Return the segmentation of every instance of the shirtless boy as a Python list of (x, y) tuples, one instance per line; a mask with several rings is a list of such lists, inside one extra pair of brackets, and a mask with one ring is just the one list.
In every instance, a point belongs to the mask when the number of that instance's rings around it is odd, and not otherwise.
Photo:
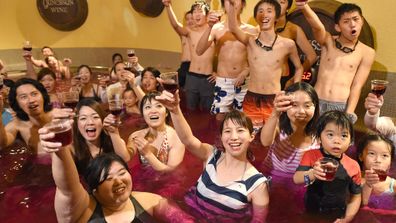
[(356, 122), (357, 117), (354, 113), (356, 107), (360, 96), (361, 90), (367, 79), (375, 56), (375, 51), (371, 48), (358, 40), (364, 21), (360, 7), (354, 4), (342, 4), (336, 11), (334, 15), (335, 27), (336, 31), (340, 33), (338, 36), (333, 36), (325, 30), (324, 26), (318, 17), (306, 2), (296, 2), (296, 6), (301, 9), (305, 17), (312, 28), (316, 41), (322, 46), (321, 53), (321, 60), (319, 68), (318, 77), (315, 88), (320, 100), (320, 112), (323, 113), (330, 110), (336, 110), (345, 111), (352, 122)]
[(236, 17), (235, 0), (225, 0), (230, 2), (232, 6), (228, 12), (230, 29), (234, 34), (238, 40), (247, 46), (248, 59), (250, 72), (250, 79), (248, 87), (248, 91), (243, 102), (243, 110), (252, 120), (256, 130), (261, 127), (271, 114), (273, 106), (273, 101), (275, 94), (281, 90), (281, 86), (280, 82), (283, 64), (285, 64), (288, 58), (291, 60), (295, 67), (295, 75), (294, 82), (301, 81), (303, 69), (298, 56), (296, 46), (293, 40), (279, 36), (275, 33), (274, 26), (276, 20), (280, 14), (280, 4), (275, 0), (262, 0), (257, 3), (254, 9), (254, 17), (259, 26), (260, 30), (259, 35), (253, 35), (245, 32), (238, 27)]
[[(11, 122), (4, 126), (0, 118), (0, 150), (12, 144), (18, 135), (20, 135), (22, 139), (33, 151), (33, 153), (41, 153), (45, 152), (41, 148), (38, 135), (38, 129), (42, 128), (45, 124), (51, 121), (52, 115), (49, 96), (46, 90), (42, 84), (35, 80), (26, 78), (23, 78), (15, 82), (15, 87), (10, 89), (9, 95), (11, 108), (16, 112), (16, 117)], [(0, 93), (0, 110), (3, 110), (3, 100)], [(59, 109), (56, 115), (61, 117), (63, 110), (59, 112)]]
[[(218, 57), (218, 61), (214, 97), (214, 101), (212, 105), (211, 112), (212, 114), (216, 114), (216, 119), (220, 121), (224, 119), (224, 114), (232, 109), (242, 110), (242, 103), (247, 91), (247, 87), (245, 80), (249, 72), (248, 68), (247, 53), (246, 46), (237, 40), (235, 36), (230, 32), (228, 19), (227, 16), (224, 22), (220, 22), (217, 14), (211, 11), (208, 16), (208, 23), (209, 27), (206, 29), (199, 42), (196, 49), (196, 54), (201, 55), (214, 43)], [(235, 0), (235, 5), (237, 17), (237, 23), (241, 30), (253, 34), (259, 33), (256, 27), (240, 22), (240, 13), (242, 12), (242, 8), (246, 6), (246, 0)], [(227, 1), (222, 0), (221, 3), (226, 13), (229, 11), (230, 3)]]
[(200, 56), (197, 55), (196, 48), (198, 42), (202, 35), (208, 27), (206, 15), (209, 11), (209, 6), (203, 1), (199, 1), (194, 3), (191, 8), (192, 13), (195, 25), (194, 28), (184, 27), (178, 22), (171, 5), (171, 0), (162, 0), (163, 4), (165, 5), (169, 20), (172, 26), (179, 35), (187, 37), (190, 48), (191, 58), (191, 62), (188, 75), (187, 74), (185, 86), (187, 105), (188, 110), (196, 110), (199, 104), (202, 110), (209, 111), (213, 101), (214, 81), (214, 77), (212, 77), (213, 67), (214, 47), (213, 43), (206, 52)]
[[(184, 88), (186, 77), (188, 73), (190, 67), (191, 59), (189, 40), (186, 36), (180, 36), (182, 49), (181, 50), (181, 63), (178, 72), (179, 86), (183, 88)], [(185, 13), (184, 20), (184, 24), (185, 26), (190, 28), (191, 30), (194, 26), (194, 21), (192, 15), (192, 11), (188, 11)]]

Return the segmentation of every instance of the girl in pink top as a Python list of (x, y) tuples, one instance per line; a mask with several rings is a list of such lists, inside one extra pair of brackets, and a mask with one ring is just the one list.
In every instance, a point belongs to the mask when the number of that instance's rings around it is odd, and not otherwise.
[(312, 86), (304, 82), (299, 82), (290, 86), (284, 91), (279, 92), (274, 99), (274, 108), (270, 117), (262, 129), (261, 134), (261, 142), (263, 146), (269, 148), (268, 153), (263, 163), (263, 171), (278, 176), (292, 177), (296, 170), (305, 151), (313, 149), (319, 149), (319, 145), (313, 137), (312, 134), (315, 122), (319, 115), (319, 102), (317, 94)]

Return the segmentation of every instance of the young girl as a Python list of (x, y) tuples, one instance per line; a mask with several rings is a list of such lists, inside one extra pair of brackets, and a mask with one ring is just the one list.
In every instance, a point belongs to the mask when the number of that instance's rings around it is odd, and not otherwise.
[[(354, 138), (354, 132), (352, 124), (344, 112), (334, 110), (327, 112), (320, 116), (315, 126), (316, 130), (315, 136), (320, 141), (321, 145), (320, 150), (312, 150), (305, 152), (298, 168), (293, 177), (295, 184), (304, 184), (308, 187), (305, 196), (305, 207), (307, 212), (320, 215), (321, 217), (338, 222), (348, 222), (352, 220), (358, 211), (361, 203), (361, 174), (359, 166), (357, 162), (345, 154)], [(326, 179), (327, 174), (320, 162), (320, 158), (330, 158), (335, 161), (338, 165), (334, 174), (335, 178), (331, 180)]]
[[(274, 108), (272, 114), (262, 129), (261, 134), (261, 141), (264, 147), (269, 147), (269, 151), (263, 163), (265, 171), (278, 176), (285, 176), (291, 178), (299, 164), (304, 152), (314, 149), (319, 149), (320, 145), (316, 141), (313, 136), (314, 126), (319, 114), (319, 102), (317, 94), (312, 86), (304, 82), (300, 82), (294, 84), (287, 88), (286, 92), (281, 92), (277, 94), (274, 100)], [(279, 128), (277, 126), (279, 122)]]
[[(381, 181), (379, 177), (385, 175), (390, 169), (395, 148), (392, 142), (384, 136), (377, 134), (369, 134), (364, 137), (358, 145), (358, 153), (359, 163), (362, 169), (364, 179), (362, 195), (362, 205), (365, 206), (367, 205), (372, 208), (396, 210), (395, 194), (396, 186), (394, 178), (387, 176)], [(381, 169), (383, 173), (379, 172)]]
[(248, 218), (252, 222), (265, 222), (269, 200), (267, 184), (267, 178), (257, 171), (248, 160), (247, 153), (249, 145), (254, 140), (253, 128), (251, 120), (242, 113), (238, 111), (234, 111), (227, 113), (220, 127), (221, 135), (221, 140), (225, 151), (218, 150), (215, 146), (202, 142), (194, 136), (180, 108), (180, 101), (178, 91), (174, 94), (164, 91), (158, 98), (170, 111), (175, 129), (181, 140), (184, 143), (191, 153), (203, 161), (205, 165), (204, 170), (196, 185), (192, 187), (185, 197), (185, 201), (198, 219), (204, 219), (210, 222), (245, 222)]

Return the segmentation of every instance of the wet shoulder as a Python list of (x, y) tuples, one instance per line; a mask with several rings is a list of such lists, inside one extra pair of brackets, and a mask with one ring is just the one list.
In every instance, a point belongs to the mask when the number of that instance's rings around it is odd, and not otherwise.
[(247, 32), (253, 35), (255, 35), (259, 33), (259, 29), (256, 27), (252, 25), (244, 23), (242, 23), (240, 27), (243, 31)]

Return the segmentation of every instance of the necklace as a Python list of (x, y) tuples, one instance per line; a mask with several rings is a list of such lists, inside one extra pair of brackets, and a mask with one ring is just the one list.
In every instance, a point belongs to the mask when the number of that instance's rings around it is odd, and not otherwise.
[(275, 37), (275, 38), (272, 44), (270, 45), (272, 46), (267, 46), (262, 43), (259, 39), (259, 38), (261, 34), (261, 31), (258, 37), (257, 37), (255, 41), (256, 45), (263, 49), (267, 51), (272, 51), (273, 49), (273, 47), (277, 39), (278, 35), (277, 33)]
[(353, 48), (349, 48), (349, 47), (342, 46), (341, 42), (339, 42), (339, 37), (335, 39), (335, 44), (336, 48), (342, 51), (343, 52), (348, 54), (354, 52), (357, 45), (359, 41), (358, 41), (354, 44)]

